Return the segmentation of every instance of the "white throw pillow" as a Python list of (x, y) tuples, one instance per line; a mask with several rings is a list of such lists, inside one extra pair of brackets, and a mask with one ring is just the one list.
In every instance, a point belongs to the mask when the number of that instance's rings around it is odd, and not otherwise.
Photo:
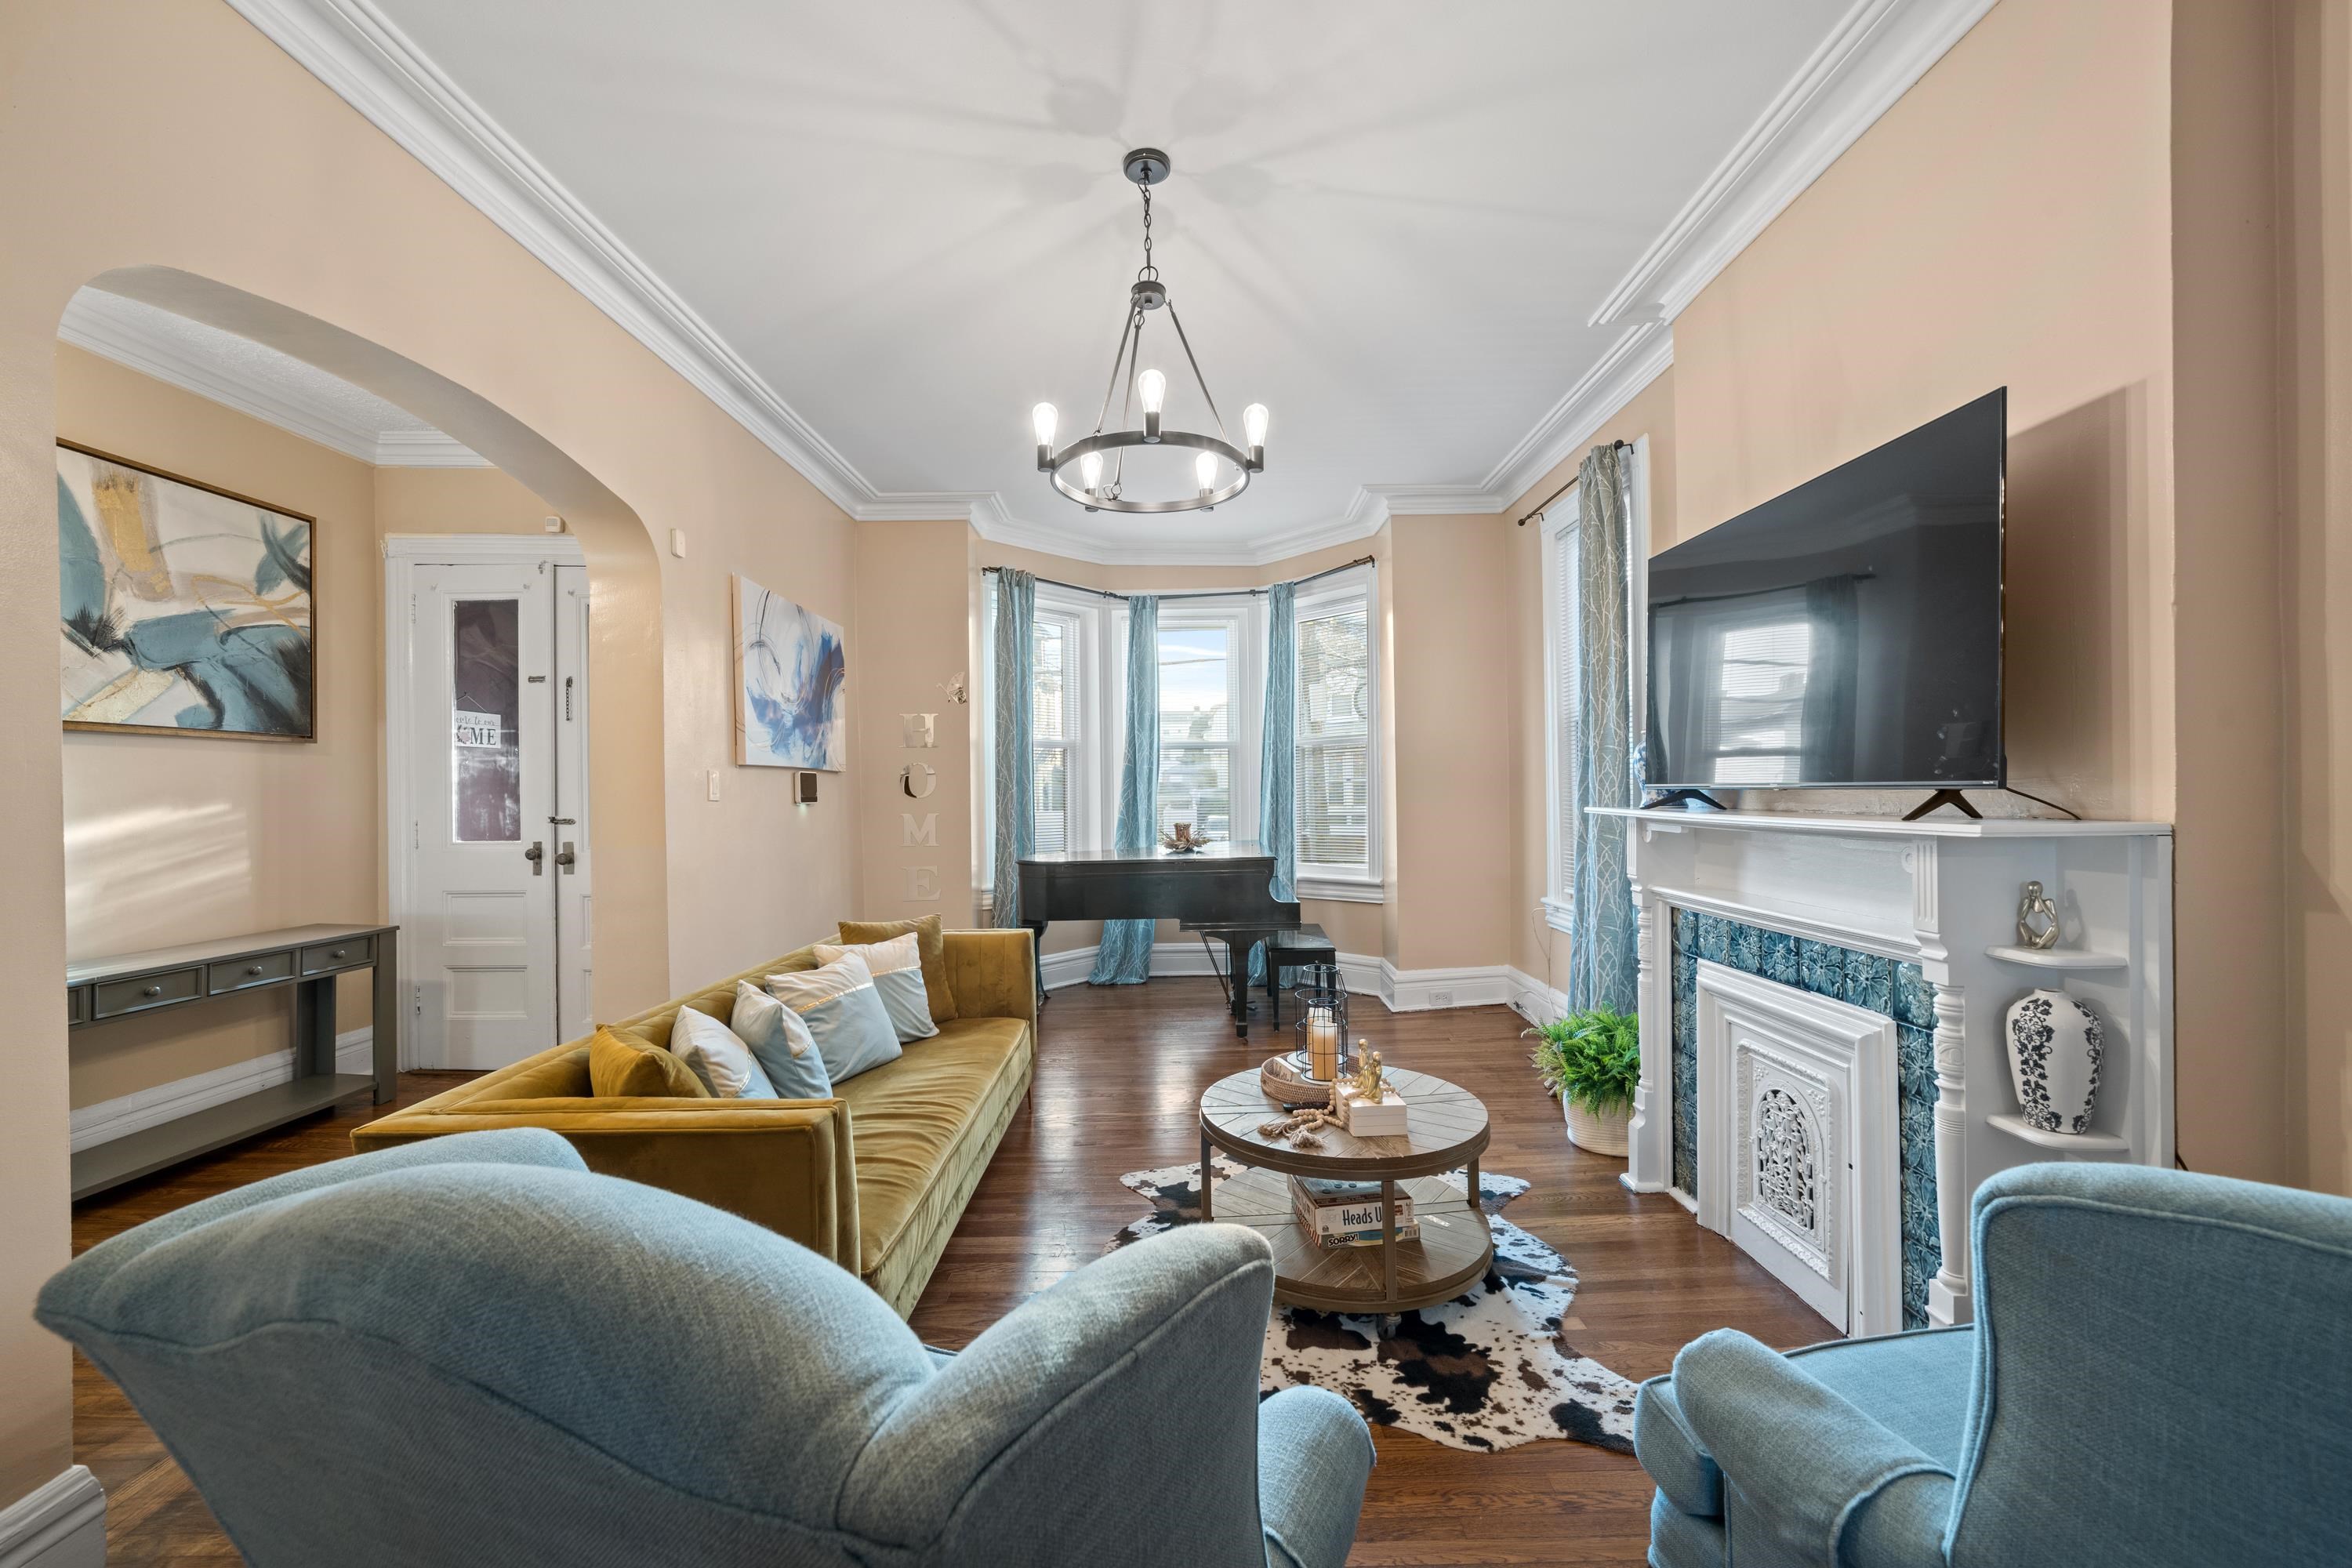
[(692, 1008), (681, 1007), (672, 1026), (668, 1048), (685, 1061), (716, 1099), (777, 1099), (775, 1088), (745, 1042), (725, 1025)]
[(918, 933), (909, 931), (878, 943), (842, 945), (817, 942), (811, 948), (821, 964), (832, 964), (849, 953), (860, 956), (866, 963), (900, 1044), (934, 1037), (940, 1032), (929, 1012), (929, 995), (921, 971)]
[(902, 1047), (864, 959), (851, 951), (837, 961), (813, 970), (769, 975), (765, 985), (770, 994), (798, 1016), (816, 1043), (833, 1086), (898, 1058)]
[(772, 995), (747, 982), (738, 981), (730, 1026), (747, 1045), (766, 1072), (779, 1097), (790, 1100), (820, 1100), (831, 1097), (831, 1084), (823, 1057), (802, 1018)]

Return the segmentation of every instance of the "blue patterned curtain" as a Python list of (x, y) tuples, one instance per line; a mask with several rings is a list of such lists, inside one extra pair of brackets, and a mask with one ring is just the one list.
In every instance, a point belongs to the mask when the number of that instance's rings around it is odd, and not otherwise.
[(1623, 819), (1590, 816), (1589, 806), (1631, 806), (1637, 799), (1631, 750), (1628, 552), (1630, 537), (1629, 452), (1612, 444), (1595, 447), (1581, 464), (1579, 479), (1577, 663), (1579, 682), (1573, 793), (1573, 931), (1567, 994), (1571, 1012), (1603, 1007), (1631, 1014), (1637, 1006), (1637, 919), (1627, 879)]
[(992, 664), (994, 758), (994, 821), (992, 921), (999, 928), (1021, 926), (1018, 861), (1033, 853), (1034, 838), (1033, 721), (1035, 583), (1032, 574), (1007, 567), (997, 573), (997, 599)]
[[(1295, 584), (1280, 582), (1268, 591), (1267, 675), (1263, 716), (1260, 779), (1260, 842), (1273, 853), (1276, 867), (1269, 891), (1276, 900), (1286, 902), (1296, 900), (1295, 746), (1297, 681)], [(1265, 982), (1265, 948), (1262, 942), (1252, 949), (1249, 977), (1254, 984)]]
[[(1150, 853), (1157, 846), (1157, 784), (1160, 767), (1160, 715), (1157, 598), (1149, 595), (1130, 596), (1126, 697), (1127, 711), (1114, 847), (1120, 856)], [(1148, 979), (1156, 923), (1150, 920), (1106, 921), (1090, 983), (1097, 984), (1139, 984)]]

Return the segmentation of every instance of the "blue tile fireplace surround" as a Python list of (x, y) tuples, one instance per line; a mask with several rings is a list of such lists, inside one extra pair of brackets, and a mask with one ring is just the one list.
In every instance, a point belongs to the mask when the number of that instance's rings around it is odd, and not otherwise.
[(1935, 987), (1924, 978), (1921, 966), (1678, 907), (1673, 912), (1672, 1173), (1674, 1185), (1691, 1197), (1697, 1194), (1696, 964), (1700, 959), (1886, 1016), (1896, 1023), (1903, 1322), (1906, 1329), (1927, 1327), (1927, 1288), (1940, 1263), (1936, 1179), (1935, 1109), (1937, 1093), (1933, 1037)]

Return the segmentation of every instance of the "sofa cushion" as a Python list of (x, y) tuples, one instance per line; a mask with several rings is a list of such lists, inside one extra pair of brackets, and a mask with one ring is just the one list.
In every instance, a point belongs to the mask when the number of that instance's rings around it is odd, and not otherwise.
[(838, 942), (848, 946), (879, 942), (910, 931), (917, 935), (929, 1014), (933, 1023), (943, 1024), (960, 1016), (960, 1010), (948, 976), (941, 917), (934, 913), (916, 920), (877, 922), (838, 921)]
[(884, 1294), (893, 1256), (903, 1249), (919, 1253), (941, 1226), (951, 1229), (969, 1188), (967, 1164), (983, 1163), (995, 1143), (995, 1132), (1025, 1086), (1030, 1051), (1028, 1025), (1017, 1019), (970, 1018), (943, 1025), (938, 1037), (908, 1047), (898, 1059), (835, 1086), (835, 1094), (850, 1107), (860, 1222), (860, 1268)]
[(684, 1061), (667, 1049), (601, 1025), (589, 1046), (590, 1079), (594, 1095), (599, 1098), (711, 1098), (709, 1091)]
[(1804, 1372), (1948, 1469), (1957, 1465), (1964, 1434), (1977, 1342), (1972, 1327), (1963, 1326), (1827, 1342), (1789, 1352), (1790, 1360)]

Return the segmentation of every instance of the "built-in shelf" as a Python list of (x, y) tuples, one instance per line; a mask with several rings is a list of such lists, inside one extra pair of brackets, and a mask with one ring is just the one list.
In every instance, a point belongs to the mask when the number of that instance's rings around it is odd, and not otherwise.
[(2128, 1154), (2130, 1150), (2129, 1141), (2120, 1136), (2095, 1131), (2074, 1134), (2050, 1131), (2031, 1126), (2016, 1114), (1993, 1113), (1987, 1118), (1991, 1127), (2035, 1146), (2073, 1153)]
[(1986, 948), (1987, 954), (1994, 959), (2024, 966), (2063, 971), (2092, 971), (2128, 968), (2129, 960), (2122, 954), (2078, 949), (2056, 949), (2040, 950), (2012, 945), (1998, 945)]

